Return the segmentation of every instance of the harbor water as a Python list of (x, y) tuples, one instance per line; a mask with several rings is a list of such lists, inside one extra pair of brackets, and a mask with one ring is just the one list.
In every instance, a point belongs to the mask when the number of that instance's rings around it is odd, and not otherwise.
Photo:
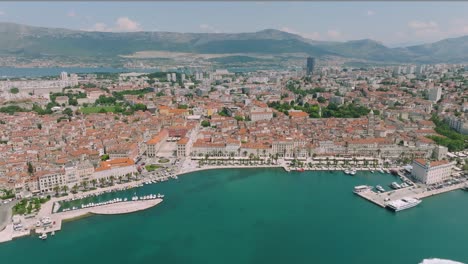
[(415, 208), (396, 213), (383, 209), (353, 194), (353, 187), (357, 185), (382, 185), (385, 189), (398, 178), (389, 174), (359, 172), (353, 176), (338, 172), (285, 172), (281, 169), (224, 169), (203, 171), (182, 175), (179, 179), (106, 195), (105, 200), (117, 197), (131, 197), (136, 191), (139, 196), (152, 193), (161, 193), (165, 195), (164, 203), (148, 210), (126, 215), (98, 215), (64, 223), (60, 232), (44, 241), (35, 236), (22, 238), (0, 245), (0, 256), (9, 263), (21, 264), (82, 263), (92, 264), (111, 263), (270, 263), (419, 263), (424, 259), (439, 258), (468, 262), (468, 253), (466, 249), (468, 213), (465, 209), (468, 198), (468, 192), (456, 191), (428, 198)]

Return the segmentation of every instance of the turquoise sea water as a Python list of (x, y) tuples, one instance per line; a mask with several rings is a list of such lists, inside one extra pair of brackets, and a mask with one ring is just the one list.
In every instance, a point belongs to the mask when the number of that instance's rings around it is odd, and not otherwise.
[(358, 172), (354, 177), (340, 172), (321, 172), (287, 173), (279, 169), (227, 169), (198, 172), (179, 177), (179, 180), (145, 186), (137, 191), (139, 195), (160, 192), (166, 195), (165, 201), (152, 209), (132, 214), (115, 216), (94, 216), (63, 224), (62, 231), (42, 242), (35, 236), (0, 244), (0, 255), (3, 263), (27, 264), (58, 263), (172, 263), (377, 263), (418, 263), (426, 258), (443, 258), (467, 262), (468, 214), (466, 207), (468, 192), (457, 191), (426, 199), (415, 208), (396, 214), (376, 206), (353, 194), (352, 190), (355, 185), (365, 184), (386, 186), (397, 178), (388, 174)]

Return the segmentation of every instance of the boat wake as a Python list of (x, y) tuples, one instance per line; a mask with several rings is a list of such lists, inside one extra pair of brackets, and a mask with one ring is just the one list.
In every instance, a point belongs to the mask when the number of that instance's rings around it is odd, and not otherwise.
[(456, 261), (450, 260), (441, 259), (435, 258), (431, 258), (433, 259), (425, 259), (419, 264), (464, 264), (464, 263)]

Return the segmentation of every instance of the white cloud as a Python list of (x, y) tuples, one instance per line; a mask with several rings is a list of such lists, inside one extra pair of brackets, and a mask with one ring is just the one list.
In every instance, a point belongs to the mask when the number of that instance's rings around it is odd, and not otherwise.
[(438, 30), (439, 27), (437, 23), (433, 21), (426, 21), (428, 22), (422, 21), (410, 21), (408, 24), (409, 27), (416, 30)]
[(305, 38), (311, 39), (314, 40), (320, 40), (321, 38), (321, 36), (319, 32), (315, 32), (309, 33), (300, 32), (289, 27), (281, 27), (279, 30), (287, 32), (293, 34), (299, 35)]
[(89, 31), (93, 31), (106, 32), (111, 31), (110, 28), (108, 28), (106, 24), (102, 23), (96, 23), (89, 29), (87, 30)]
[(468, 20), (464, 18), (457, 18), (459, 19), (454, 19), (450, 21), (450, 26), (449, 35), (451, 36), (464, 35), (468, 35)]
[(68, 17), (75, 17), (78, 15), (74, 12), (76, 11), (69, 11), (67, 14)]
[(368, 10), (367, 12), (367, 16), (374, 16), (375, 15), (375, 11), (371, 10)]
[(210, 33), (221, 33), (221, 31), (217, 29), (213, 26), (208, 24), (203, 24), (199, 25), (199, 27), (202, 31)]
[(90, 31), (111, 32), (130, 32), (141, 31), (142, 29), (139, 23), (130, 19), (127, 17), (119, 17), (116, 21), (114, 27), (111, 27), (104, 23), (100, 22), (96, 23), (90, 28), (84, 30)]
[(133, 31), (141, 31), (140, 23), (137, 22), (132, 20), (127, 17), (119, 17), (116, 22), (116, 26), (117, 26), (114, 31), (128, 31), (126, 32)]
[(418, 21), (414, 20), (409, 22), (408, 25), (414, 35), (418, 37), (428, 39), (435, 38), (439, 38), (443, 36), (444, 35), (441, 31), (437, 22), (433, 21)]
[(336, 30), (328, 30), (327, 32), (327, 36), (331, 39), (338, 39), (342, 37), (342, 33), (340, 31)]

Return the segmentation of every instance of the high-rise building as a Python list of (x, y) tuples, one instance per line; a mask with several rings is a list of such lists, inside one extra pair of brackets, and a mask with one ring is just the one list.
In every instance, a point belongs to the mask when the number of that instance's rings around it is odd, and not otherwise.
[(172, 73), (172, 81), (175, 82), (177, 81), (176, 77), (176, 73)]
[(307, 76), (311, 76), (314, 72), (315, 64), (315, 58), (311, 57), (308, 57), (307, 59), (306, 72)]
[(65, 81), (68, 80), (68, 76), (67, 72), (61, 72), (60, 76), (61, 80)]
[(431, 101), (436, 102), (440, 100), (441, 99), (442, 89), (441, 87), (434, 87), (430, 89), (429, 90), (428, 95), (428, 99)]

